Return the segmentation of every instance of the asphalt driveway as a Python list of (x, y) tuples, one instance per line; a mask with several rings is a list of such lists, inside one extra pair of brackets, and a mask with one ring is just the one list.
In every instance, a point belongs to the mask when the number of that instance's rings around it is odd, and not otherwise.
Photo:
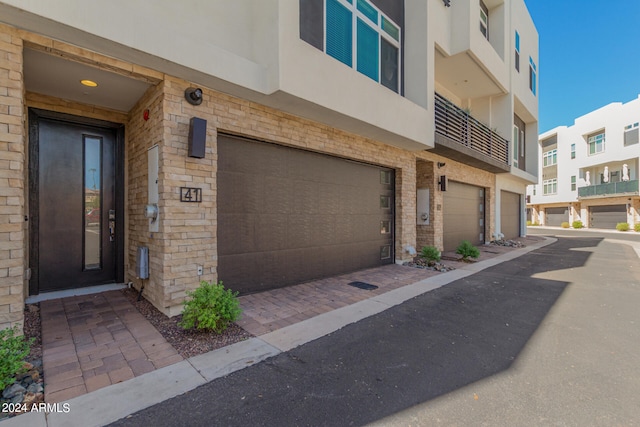
[(640, 309), (640, 272), (635, 251), (626, 244), (612, 243), (594, 234), (582, 237), (561, 237), (556, 243), (452, 283), (270, 359), (217, 380), (121, 420), (112, 425), (205, 426), (291, 426), (342, 426), (375, 423), (386, 425), (632, 425), (640, 420), (640, 409), (637, 398), (640, 394)]

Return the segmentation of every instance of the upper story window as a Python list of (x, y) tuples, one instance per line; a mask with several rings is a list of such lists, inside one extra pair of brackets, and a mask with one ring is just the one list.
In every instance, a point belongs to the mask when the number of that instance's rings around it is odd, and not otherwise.
[(571, 145), (571, 150), (570, 155), (571, 153), (571, 159), (575, 159), (576, 155), (576, 144), (574, 143), (572, 144)]
[(571, 175), (570, 181), (571, 187), (571, 191), (575, 191), (576, 189), (576, 177), (574, 174), (572, 177)]
[(551, 166), (557, 164), (557, 149), (554, 149), (543, 153), (543, 167)]
[(515, 68), (519, 73), (520, 69), (520, 36), (517, 30), (515, 33)]
[(592, 155), (604, 152), (605, 150), (605, 134), (603, 130), (602, 132), (588, 136), (587, 142), (588, 146), (588, 155)]
[(543, 181), (543, 195), (546, 195), (557, 194), (557, 178), (552, 179)]
[(366, 0), (325, 0), (325, 52), (329, 55), (394, 91), (398, 93), (400, 86), (400, 44), (401, 28), (371, 3)]
[(489, 41), (489, 23), (488, 25), (489, 17), (489, 12), (487, 7), (484, 2), (481, 0), (479, 1), (480, 9), (480, 30), (484, 37)]
[(636, 144), (640, 141), (639, 136), (639, 123), (638, 122), (625, 126), (624, 131), (624, 146)]
[(537, 68), (535, 63), (531, 57), (529, 57), (530, 66), (529, 67), (529, 85), (531, 92), (532, 90), (533, 95), (536, 95), (537, 89)]

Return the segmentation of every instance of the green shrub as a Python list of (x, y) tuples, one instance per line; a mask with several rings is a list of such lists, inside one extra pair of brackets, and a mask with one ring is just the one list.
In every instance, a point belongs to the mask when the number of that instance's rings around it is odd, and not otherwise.
[(527, 221), (527, 226), (539, 226), (539, 224), (540, 223), (536, 222)]
[(436, 247), (432, 246), (423, 246), (421, 252), (421, 257), (427, 260), (428, 261), (436, 261), (436, 262), (440, 261), (441, 257), (441, 253)]
[(30, 351), (30, 347), (34, 340), (34, 337), (27, 341), (23, 335), (17, 335), (18, 327), (4, 329), (0, 331), (0, 391), (14, 383), (17, 374), (21, 373), (24, 369), (24, 360)]
[(460, 243), (456, 250), (456, 253), (462, 255), (463, 259), (466, 260), (470, 257), (475, 258), (479, 258), (480, 253), (479, 249), (471, 244), (469, 240), (465, 240)]
[(527, 219), (526, 224), (527, 226), (531, 226), (532, 225), (532, 221), (528, 220)]
[(238, 319), (241, 313), (237, 296), (237, 292), (233, 292), (229, 289), (225, 289), (221, 282), (214, 284), (201, 280), (200, 287), (193, 291), (187, 291), (188, 298), (185, 302), (181, 320), (179, 324), (182, 328), (186, 329), (195, 328), (203, 330), (209, 330), (217, 333), (221, 333), (233, 322)]
[(569, 228), (570, 226), (569, 222), (562, 222), (561, 225), (562, 228)]
[(583, 224), (582, 221), (578, 220), (574, 221), (573, 220), (572, 227), (575, 229), (579, 229), (583, 228)]
[(616, 229), (619, 231), (628, 231), (629, 229), (629, 224), (627, 223), (619, 223), (616, 225)]
[(636, 223), (634, 226), (634, 230), (637, 232), (640, 232), (640, 223)]

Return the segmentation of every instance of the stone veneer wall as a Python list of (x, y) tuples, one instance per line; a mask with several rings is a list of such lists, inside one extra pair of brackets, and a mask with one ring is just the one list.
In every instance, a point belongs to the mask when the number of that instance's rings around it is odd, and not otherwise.
[[(444, 193), (438, 189), (438, 180), (441, 175), (446, 175), (448, 180), (474, 185), (485, 188), (485, 240), (489, 240), (495, 230), (495, 209), (496, 175), (490, 172), (469, 166), (425, 151), (417, 154), (417, 188), (430, 188), (430, 205), (431, 213), (429, 226), (417, 226), (417, 250), (426, 245), (434, 246), (443, 250), (443, 232), (444, 228), (443, 207)], [(446, 163), (441, 170), (436, 167), (437, 162)]]
[[(160, 152), (160, 210), (163, 217), (158, 238), (162, 240), (162, 279), (154, 283), (152, 300), (168, 315), (178, 314), (185, 295), (185, 291), (197, 287), (199, 279), (217, 280), (216, 209), (217, 133), (227, 133), (386, 166), (396, 169), (396, 258), (407, 257), (401, 248), (407, 244), (415, 245), (415, 154), (402, 150), (261, 105), (204, 88), (204, 100), (201, 106), (193, 106), (184, 101), (184, 91), (190, 83), (167, 76), (163, 86), (164, 134)], [(207, 148), (205, 159), (194, 159), (187, 157), (187, 141), (190, 118), (194, 116), (207, 120)], [(203, 202), (196, 204), (179, 202), (179, 190), (180, 186), (192, 186), (203, 189)], [(196, 274), (197, 266), (203, 266), (204, 275), (199, 278)]]
[[(149, 233), (149, 220), (144, 217), (144, 208), (148, 201), (148, 150), (155, 145), (162, 147), (164, 143), (163, 82), (148, 89), (129, 113), (125, 130), (126, 148), (126, 183), (127, 193), (125, 201), (127, 216), (127, 234), (125, 238), (127, 245), (125, 253), (125, 280), (132, 281), (137, 289), (144, 285), (144, 296), (162, 310), (163, 288), (154, 285), (163, 281), (163, 272), (165, 239), (169, 237), (162, 233)], [(135, 270), (137, 246), (147, 246), (149, 250), (149, 279), (143, 283), (136, 276)], [(166, 216), (163, 207), (164, 199), (161, 195), (159, 203), (162, 225)], [(145, 108), (149, 110), (149, 118), (146, 122), (143, 118)], [(160, 192), (163, 190), (160, 183)]]
[(22, 76), (23, 61), (22, 52), (22, 41), (17, 32), (10, 27), (0, 24), (0, 329), (17, 325), (20, 329), (24, 318), (24, 276), (27, 249), (25, 240), (27, 224), (24, 220), (25, 210), (25, 184), (26, 146), (25, 110), (23, 100), (24, 88)]

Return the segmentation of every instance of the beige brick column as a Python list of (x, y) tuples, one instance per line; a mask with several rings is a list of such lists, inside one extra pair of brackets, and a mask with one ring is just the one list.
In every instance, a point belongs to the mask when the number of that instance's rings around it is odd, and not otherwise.
[(22, 325), (24, 304), (24, 276), (26, 249), (25, 216), (25, 136), (23, 91), (22, 41), (11, 28), (0, 25), (0, 328), (16, 325)]
[(408, 245), (416, 247), (416, 162), (414, 157), (410, 156), (408, 160), (404, 162), (401, 169), (396, 169), (396, 236), (395, 235), (396, 252), (395, 257), (397, 261), (404, 261), (409, 260), (414, 257), (404, 250), (404, 247)]
[[(417, 160), (417, 189), (429, 189), (430, 217), (430, 221), (429, 225), (417, 225), (417, 250), (419, 253), (423, 246), (435, 246), (435, 242), (436, 230), (439, 230), (439, 238), (442, 243), (441, 229), (436, 228), (435, 199), (437, 190), (437, 179), (434, 170), (434, 161)], [(441, 245), (439, 248), (442, 249)]]

